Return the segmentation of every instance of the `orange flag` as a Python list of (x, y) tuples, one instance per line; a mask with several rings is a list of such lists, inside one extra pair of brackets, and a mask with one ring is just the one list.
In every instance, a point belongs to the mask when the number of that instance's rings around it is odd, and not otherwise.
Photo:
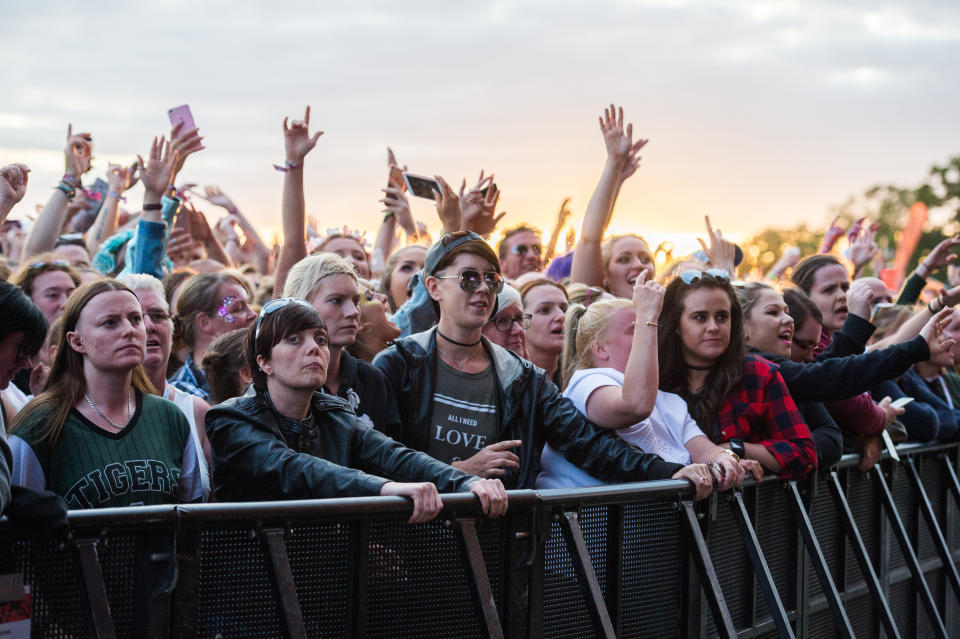
[(890, 290), (897, 290), (905, 279), (906, 267), (915, 250), (921, 236), (923, 226), (928, 218), (928, 207), (922, 202), (915, 202), (910, 208), (907, 222), (897, 243), (897, 248), (893, 263), (893, 268), (896, 285)]

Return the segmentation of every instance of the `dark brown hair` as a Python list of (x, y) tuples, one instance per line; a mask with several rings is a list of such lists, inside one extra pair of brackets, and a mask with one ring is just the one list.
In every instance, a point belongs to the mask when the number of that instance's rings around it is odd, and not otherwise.
[(240, 376), (240, 370), (247, 369), (249, 376), (249, 369), (246, 359), (244, 346), (248, 331), (244, 329), (237, 329), (217, 337), (210, 345), (203, 356), (202, 365), (210, 390), (210, 405), (222, 403), (228, 399), (239, 396), (243, 393), (244, 383)]
[(815, 274), (818, 270), (827, 266), (834, 265), (844, 266), (835, 256), (828, 254), (816, 254), (804, 258), (794, 267), (791, 278), (793, 282), (808, 295), (809, 295), (813, 285)]
[[(706, 435), (712, 439), (715, 423), (721, 407), (728, 394), (741, 381), (746, 350), (741, 307), (730, 281), (714, 278), (704, 272), (699, 279), (688, 285), (679, 277), (672, 280), (666, 288), (658, 331), (658, 350), (660, 365), (660, 389), (680, 395), (687, 403), (690, 412)], [(730, 344), (707, 374), (703, 387), (695, 399), (689, 387), (687, 365), (683, 357), (682, 344), (679, 332), (681, 318), (685, 310), (685, 298), (691, 291), (705, 288), (725, 291), (730, 303)]]
[(326, 334), (325, 324), (317, 311), (313, 308), (301, 304), (291, 303), (262, 317), (262, 323), (259, 319), (246, 330), (247, 336), (245, 342), (246, 362), (252, 377), (254, 387), (261, 392), (267, 389), (266, 374), (260, 369), (256, 357), (261, 356), (269, 360), (274, 346), (291, 334), (305, 329), (322, 328)]

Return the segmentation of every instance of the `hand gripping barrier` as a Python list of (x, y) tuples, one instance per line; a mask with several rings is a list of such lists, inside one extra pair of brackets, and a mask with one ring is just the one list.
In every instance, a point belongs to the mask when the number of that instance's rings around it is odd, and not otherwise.
[(473, 495), (444, 495), (445, 510), (435, 522), (411, 526), (404, 523), (412, 509), (402, 498), (368, 498), (71, 511), (69, 535), (45, 540), (0, 520), (0, 573), (21, 572), (32, 589), (32, 637), (176, 638), (209, 637), (625, 637), (960, 637), (960, 491), (957, 444), (898, 446), (902, 464), (888, 459), (866, 474), (856, 469), (860, 459), (848, 455), (835, 468), (803, 482), (783, 482), (772, 476), (695, 504), (688, 482), (666, 481), (569, 490), (511, 491), (509, 515), (496, 521), (484, 518)]

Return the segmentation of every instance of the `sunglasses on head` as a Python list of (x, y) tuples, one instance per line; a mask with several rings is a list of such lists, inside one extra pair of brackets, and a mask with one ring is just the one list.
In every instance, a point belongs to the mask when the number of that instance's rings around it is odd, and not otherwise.
[(504, 283), (503, 277), (495, 271), (480, 272), (476, 270), (469, 269), (462, 271), (459, 275), (433, 276), (439, 279), (450, 279), (457, 278), (460, 287), (463, 291), (470, 292), (477, 290), (482, 282), (494, 293), (498, 294), (502, 291)]
[(259, 336), (259, 330), (263, 320), (266, 316), (291, 304), (296, 304), (310, 309), (315, 310), (311, 304), (302, 299), (290, 297), (285, 297), (272, 300), (263, 306), (256, 322), (254, 334), (254, 342), (255, 344)]
[(683, 271), (680, 275), (681, 280), (687, 285), (691, 285), (701, 279), (705, 275), (721, 281), (729, 281), (730, 277), (729, 272), (724, 269), (709, 269), (703, 270), (692, 269)]
[(532, 252), (535, 255), (540, 256), (542, 252), (542, 246), (539, 244), (532, 244), (528, 245), (522, 244), (511, 246), (510, 252), (521, 257), (525, 256), (528, 252)]
[(70, 265), (69, 261), (63, 260), (57, 259), (57, 260), (34, 262), (29, 265), (30, 269), (35, 269), (42, 268), (46, 266), (69, 267)]

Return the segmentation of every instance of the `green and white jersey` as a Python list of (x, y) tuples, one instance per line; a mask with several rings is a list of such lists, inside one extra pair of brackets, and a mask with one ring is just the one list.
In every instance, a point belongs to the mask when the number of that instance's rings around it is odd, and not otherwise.
[(186, 418), (172, 402), (159, 397), (137, 393), (136, 411), (130, 423), (120, 433), (110, 433), (96, 426), (75, 409), (71, 411), (56, 446), (41, 438), (43, 430), (43, 416), (20, 426), (10, 440), (14, 453), (13, 483), (33, 488), (50, 490), (64, 497), (71, 509), (147, 505), (199, 501), (202, 496), (197, 454)]

